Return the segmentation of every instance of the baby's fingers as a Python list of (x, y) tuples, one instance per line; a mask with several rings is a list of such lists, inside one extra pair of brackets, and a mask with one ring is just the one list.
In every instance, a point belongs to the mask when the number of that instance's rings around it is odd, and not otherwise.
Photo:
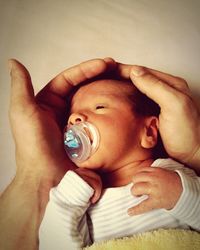
[(97, 202), (99, 199), (101, 195), (102, 189), (102, 182), (100, 176), (93, 171), (87, 169), (79, 168), (74, 171), (85, 180), (88, 184), (89, 185), (93, 188), (94, 192), (94, 193), (90, 200), (93, 204)]
[(137, 215), (147, 212), (148, 212), (156, 208), (156, 205), (155, 205), (153, 200), (149, 198), (145, 200), (138, 205), (128, 209), (128, 213), (130, 216)]
[(98, 186), (94, 191), (94, 193), (90, 200), (92, 204), (94, 204), (100, 199), (102, 190), (102, 187)]
[(94, 192), (94, 193), (90, 200), (92, 204), (93, 203), (96, 203), (99, 199), (101, 195), (102, 187), (102, 183), (100, 179), (101, 178), (92, 178), (85, 175), (86, 176), (82, 176), (83, 179), (93, 188)]
[(132, 186), (131, 191), (132, 195), (137, 196), (146, 195), (144, 194), (148, 195), (151, 194), (151, 184), (146, 182), (139, 182), (141, 183), (137, 183)]

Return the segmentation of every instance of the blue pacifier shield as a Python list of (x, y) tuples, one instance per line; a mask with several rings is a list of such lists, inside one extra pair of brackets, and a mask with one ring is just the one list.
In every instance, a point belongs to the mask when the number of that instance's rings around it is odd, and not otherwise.
[(68, 130), (66, 133), (66, 137), (64, 141), (64, 144), (70, 148), (77, 148), (79, 147), (81, 142), (80, 143), (80, 139), (79, 141), (77, 136), (76, 138), (76, 136), (72, 130)]

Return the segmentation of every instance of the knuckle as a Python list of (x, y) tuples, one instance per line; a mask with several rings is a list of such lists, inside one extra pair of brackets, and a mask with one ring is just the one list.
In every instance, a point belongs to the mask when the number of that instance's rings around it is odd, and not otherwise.
[(131, 193), (134, 195), (136, 195), (138, 188), (138, 184), (134, 184), (132, 188), (131, 189)]
[(142, 75), (143, 80), (149, 81), (157, 83), (161, 82), (161, 80), (157, 78), (149, 72), (148, 71), (144, 71), (146, 72)]
[(158, 167), (154, 168), (154, 169), (153, 173), (156, 174), (160, 174), (166, 171), (167, 170), (159, 167)]
[(188, 95), (190, 96), (191, 94), (189, 86), (186, 80), (180, 77), (176, 77), (176, 81), (177, 81), (174, 87), (176, 88), (174, 89), (176, 89), (184, 94)]
[(131, 190), (131, 193), (136, 196), (141, 193), (141, 185), (136, 183), (137, 184), (134, 184)]

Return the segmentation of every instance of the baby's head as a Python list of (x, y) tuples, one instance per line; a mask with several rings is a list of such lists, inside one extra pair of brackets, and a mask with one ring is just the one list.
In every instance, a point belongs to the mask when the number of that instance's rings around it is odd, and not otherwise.
[(160, 110), (157, 104), (152, 101), (136, 89), (133, 84), (127, 81), (108, 79), (103, 79), (88, 83), (80, 87), (73, 95), (71, 101), (71, 107), (68, 122), (71, 125), (82, 122), (88, 122), (94, 125), (98, 130), (100, 137), (100, 141), (99, 146), (95, 153), (90, 156), (87, 160), (77, 164), (78, 167), (82, 167), (96, 169), (102, 169), (104, 172), (111, 168), (119, 168), (132, 162), (154, 158), (155, 149), (158, 141), (158, 117)]

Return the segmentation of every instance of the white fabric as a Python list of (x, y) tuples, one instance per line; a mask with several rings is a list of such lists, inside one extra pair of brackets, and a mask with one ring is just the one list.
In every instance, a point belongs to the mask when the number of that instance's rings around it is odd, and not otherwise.
[(200, 4), (199, 0), (111, 0), (42, 0), (38, 1), (16, 0), (1, 0), (0, 5), (0, 80), (0, 139), (0, 192), (8, 184), (15, 173), (15, 160), (14, 143), (11, 137), (8, 118), (8, 110), (10, 90), (10, 79), (6, 64), (8, 58), (16, 58), (26, 65), (31, 74), (36, 92), (58, 73), (66, 68), (92, 58), (110, 56), (125, 63), (140, 64), (186, 78), (197, 100), (200, 100), (200, 72), (199, 68), (200, 62), (200, 20), (199, 16)]
[(200, 231), (200, 179), (189, 169), (171, 159), (158, 159), (151, 165), (154, 167), (160, 167), (175, 171), (180, 175), (183, 187), (183, 191), (176, 205), (172, 210), (158, 209), (139, 215), (130, 217), (127, 213), (128, 208), (135, 206), (149, 197), (145, 195), (138, 198), (131, 195), (130, 190), (132, 183), (122, 187), (105, 189), (101, 198), (95, 205), (90, 205), (90, 199), (93, 194), (93, 189), (74, 172), (68, 171), (58, 186), (50, 191), (50, 200), (47, 206), (46, 212), (40, 228), (40, 250), (49, 250), (57, 249), (61, 250), (68, 249), (72, 250), (81, 248), (94, 242), (132, 235), (138, 233), (160, 228), (192, 228)]

